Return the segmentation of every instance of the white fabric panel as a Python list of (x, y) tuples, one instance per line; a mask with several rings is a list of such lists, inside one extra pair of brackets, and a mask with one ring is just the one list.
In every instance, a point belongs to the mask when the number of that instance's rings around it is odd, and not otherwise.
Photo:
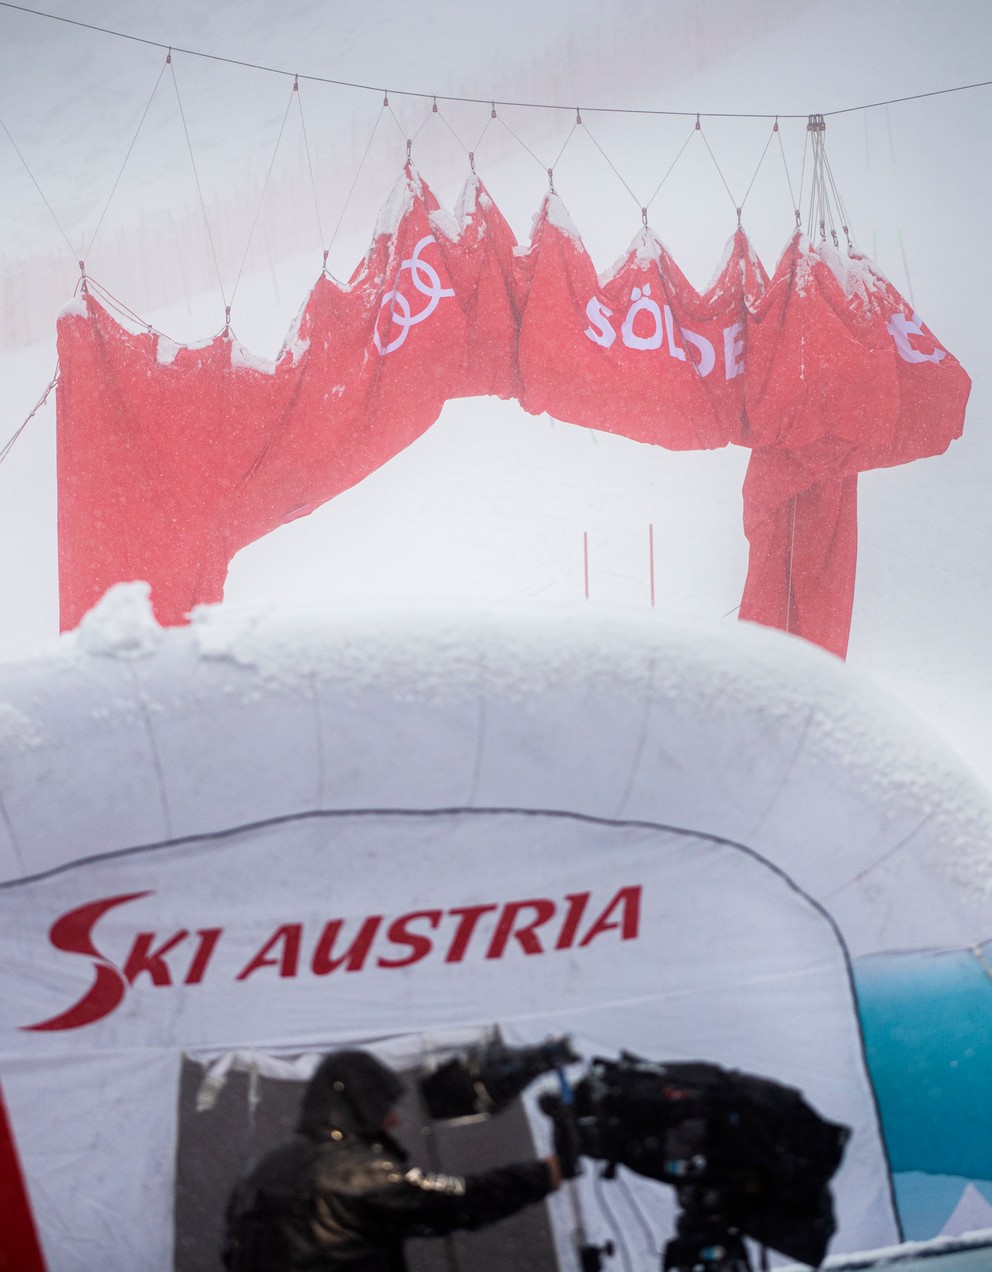
[(840, 916), (846, 939), (855, 955), (885, 948), (972, 944), (987, 937), (987, 897), (992, 885), (992, 807), (987, 793), (922, 725), (822, 651), (763, 628), (685, 630), (634, 617), (616, 620), (586, 613), (351, 611), (303, 616), (204, 611), (191, 629), (163, 631), (130, 609), (126, 631), (113, 592), (87, 620), (86, 638), (65, 637), (56, 654), (24, 667), (0, 669), (0, 789), (21, 856), (0, 856), (15, 876), (95, 853), (320, 808), (534, 807), (651, 821), (721, 835), (758, 848)]
[[(567, 1030), (601, 1054), (624, 1046), (658, 1058), (706, 1058), (797, 1084), (823, 1113), (857, 1128), (838, 1182), (841, 1249), (865, 1248), (894, 1239), (887, 1174), (841, 946), (826, 919), (755, 855), (704, 837), (718, 834), (753, 850), (827, 907), (853, 953), (931, 945), (968, 946), (988, 936), (992, 811), (988, 795), (938, 742), (834, 659), (781, 634), (742, 626), (717, 634), (585, 614), (352, 612), (304, 617), (203, 611), (190, 629), (161, 632), (140, 587), (112, 594), (52, 656), (0, 672), (0, 864), (10, 883), (0, 887), (0, 1053), (17, 1058), (16, 1130), (37, 1124), (31, 1158), (59, 1149), (54, 1122), (36, 1119), (70, 1039), (74, 1056), (88, 1057), (86, 1102), (132, 1090), (115, 1069), (132, 1053), (136, 1085), (148, 1056), (259, 1047), (280, 1055), (366, 1040), (461, 1037), (494, 1024), (529, 1039)], [(382, 916), (362, 966), (317, 975), (311, 962), (324, 925), (340, 919), (339, 956), (373, 916)], [(62, 1240), (55, 1199), (78, 1189), (83, 1166), (61, 1161), (59, 1184), (30, 1170), (48, 1240)], [(636, 940), (612, 927), (583, 945), (581, 935), (622, 887), (641, 888)], [(507, 905), (539, 900), (554, 911), (533, 937), (492, 944)], [(108, 994), (72, 1031), (26, 1031), (88, 998), (95, 979)], [(146, 893), (63, 925), (60, 949), (48, 940), (51, 925), (81, 906)], [(484, 906), (463, 956), (447, 958), (465, 907)], [(589, 892), (588, 911), (556, 949), (574, 897)], [(559, 810), (564, 816), (433, 812), (455, 808)], [(394, 937), (389, 925), (419, 910), (430, 912)], [(343, 813), (354, 810), (424, 810), (420, 815)]]
[(161, 1272), (171, 1266), (173, 1245), (173, 1197), (179, 1052), (152, 1050), (81, 1054), (64, 1050), (46, 1056), (0, 1053), (5, 1097), (48, 1267), (54, 1272)]
[(22, 871), (32, 873), (125, 844), (158, 840), (169, 834), (146, 703), (132, 676), (132, 661), (94, 657), (61, 663), (41, 660), (7, 671), (2, 693), (9, 722), (14, 711), (19, 724), (0, 731), (0, 779), (5, 809), (18, 844)]
[[(320, 779), (318, 724), (313, 692), (305, 679), (282, 693), (248, 679), (232, 661), (182, 656), (179, 650), (168, 649), (154, 659), (134, 659), (133, 675), (145, 694), (153, 726), (158, 763), (170, 813), (170, 836), (178, 837), (245, 824), (314, 807)], [(130, 842), (153, 842), (152, 836)]]
[[(856, 1131), (836, 1186), (844, 1249), (864, 1248), (893, 1240), (896, 1234), (885, 1185), (886, 1171), (843, 949), (827, 919), (777, 873), (749, 852), (694, 836), (566, 816), (461, 812), (446, 814), (341, 814), (303, 819), (98, 862), (4, 891), (0, 965), (6, 969), (0, 1048), (38, 1057), (64, 1050), (65, 1032), (21, 1032), (17, 1029), (60, 1014), (85, 992), (93, 976), (94, 956), (52, 949), (44, 939), (52, 920), (86, 902), (132, 893), (148, 893), (108, 911), (88, 930), (98, 956), (123, 968), (139, 941), (150, 951), (182, 932), (159, 969), (172, 983), (156, 985), (148, 971), (137, 974), (117, 1007), (72, 1035), (74, 1049), (93, 1058), (131, 1048), (139, 1069), (149, 1048), (307, 1050), (402, 1034), (443, 1040), (447, 1032), (499, 1024), (508, 1038), (537, 1041), (551, 1032), (574, 1033), (588, 1056), (626, 1049), (657, 1059), (705, 1058), (798, 1085), (824, 1115), (852, 1126)], [(340, 956), (369, 916), (383, 916), (362, 966), (318, 974), (311, 961), (324, 923), (344, 920)], [(186, 984), (201, 929), (222, 932), (198, 983)], [(418, 952), (390, 923), (420, 910), (438, 917), (410, 922), (409, 932), (426, 939)], [(522, 933), (499, 945), (496, 934), (514, 901)], [(454, 957), (468, 906), (492, 907), (478, 912), (460, 957)], [(423, 955), (402, 968), (384, 965), (417, 952)], [(298, 954), (284, 961), (289, 941), (299, 940)], [(582, 909), (566, 899), (589, 893)]]

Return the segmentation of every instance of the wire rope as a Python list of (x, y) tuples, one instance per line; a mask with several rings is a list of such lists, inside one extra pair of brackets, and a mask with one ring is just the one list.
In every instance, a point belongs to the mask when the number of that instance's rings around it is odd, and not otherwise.
[[(103, 26), (13, 3), (9, 0), (0, 0), (0, 7), (153, 47), (254, 70), (302, 79), (312, 82), (365, 91), (382, 91), (378, 86), (366, 83), (292, 72), (282, 68), (195, 49), (185, 48)], [(677, 117), (734, 118), (746, 119), (807, 118), (809, 112), (707, 112), (600, 106), (584, 106), (584, 110), (597, 113)], [(963, 84), (818, 112), (826, 116), (833, 116), (978, 89), (992, 87), (992, 80)], [(394, 90), (397, 95), (472, 104), (489, 104), (493, 99), (459, 95), (445, 95), (417, 90)], [(536, 101), (496, 100), (493, 105), (509, 106), (545, 110), (572, 110), (554, 103)]]

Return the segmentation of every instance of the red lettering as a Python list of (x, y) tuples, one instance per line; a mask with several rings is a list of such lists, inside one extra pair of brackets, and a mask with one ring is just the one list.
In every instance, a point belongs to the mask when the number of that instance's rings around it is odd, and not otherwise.
[[(543, 948), (534, 930), (545, 924), (554, 916), (556, 907), (552, 901), (547, 899), (534, 899), (508, 903), (504, 906), (485, 957), (491, 959), (502, 957), (511, 936), (515, 937), (527, 955), (543, 953)], [(524, 910), (534, 911), (534, 918), (513, 930), (518, 918)]]
[(120, 895), (85, 904), (57, 918), (50, 931), (50, 941), (56, 949), (69, 953), (87, 955), (92, 958), (95, 976), (90, 987), (80, 1000), (58, 1015), (37, 1024), (21, 1027), (30, 1031), (52, 1031), (69, 1029), (91, 1024), (109, 1014), (118, 1006), (125, 996), (127, 983), (117, 968), (99, 950), (92, 940), (92, 929), (104, 914), (114, 908), (149, 895), (148, 891)]
[(123, 974), (128, 983), (133, 984), (137, 976), (144, 972), (151, 976), (153, 984), (160, 986), (168, 986), (172, 984), (171, 972), (164, 957), (190, 934), (184, 928), (165, 941), (156, 950), (152, 950), (152, 942), (157, 938), (155, 933), (144, 932), (138, 934), (123, 968)]
[(455, 932), (451, 945), (445, 957), (445, 961), (450, 963), (459, 962), (464, 958), (469, 943), (481, 916), (498, 908), (494, 903), (474, 906), (452, 908), (448, 913), (454, 916), (460, 916), (460, 920)]
[(364, 920), (358, 933), (348, 948), (338, 958), (333, 956), (334, 948), (344, 922), (338, 918), (326, 924), (316, 946), (312, 959), (312, 969), (315, 975), (327, 975), (343, 965), (345, 971), (358, 971), (363, 967), (382, 920), (382, 916), (370, 916)]
[(567, 912), (558, 938), (555, 945), (555, 949), (563, 949), (571, 947), (574, 942), (577, 931), (591, 895), (589, 892), (566, 895)]
[(408, 925), (416, 920), (427, 920), (432, 929), (436, 929), (442, 917), (442, 911), (433, 910), (415, 912), (401, 916), (392, 923), (387, 932), (388, 940), (394, 944), (410, 946), (411, 952), (401, 958), (389, 959), (381, 957), (377, 960), (378, 966), (386, 968), (396, 968), (408, 966), (424, 958), (431, 952), (433, 945), (430, 937), (410, 931)]
[[(638, 935), (639, 926), (641, 886), (633, 886), (620, 889), (601, 914), (591, 926), (579, 943), (580, 948), (588, 945), (596, 937), (609, 930), (620, 929), (621, 940), (635, 939)], [(620, 918), (611, 918), (616, 909), (622, 909)]]
[[(244, 980), (252, 973), (266, 966), (279, 966), (279, 977), (288, 978), (297, 976), (302, 929), (302, 925), (297, 922), (280, 926), (254, 957), (236, 977), (238, 981)], [(275, 953), (281, 946), (281, 952)]]
[(216, 928), (198, 930), (196, 934), (200, 939), (184, 981), (185, 984), (197, 984), (201, 982), (214, 949), (224, 929)]

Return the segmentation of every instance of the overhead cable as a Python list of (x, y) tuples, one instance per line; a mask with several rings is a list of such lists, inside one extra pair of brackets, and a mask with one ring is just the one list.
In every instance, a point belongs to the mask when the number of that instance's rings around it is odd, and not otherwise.
[[(250, 69), (333, 86), (382, 93), (384, 86), (306, 74), (195, 49), (189, 49), (76, 19), (35, 9), (6, 0), (0, 0), (1, 7), (156, 48)], [(639, 116), (762, 119), (806, 119), (810, 112), (699, 112), (692, 110), (669, 110), (597, 106), (582, 106), (588, 112)], [(474, 104), (547, 110), (574, 110), (574, 107), (542, 102), (492, 99), (390, 88), (389, 91), (400, 96)], [(824, 116), (834, 116), (992, 86), (991, 80), (921, 92), (915, 94), (817, 112)]]

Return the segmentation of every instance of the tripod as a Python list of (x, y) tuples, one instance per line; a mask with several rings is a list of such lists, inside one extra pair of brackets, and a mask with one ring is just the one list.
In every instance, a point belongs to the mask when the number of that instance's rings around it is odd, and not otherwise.
[(676, 1235), (666, 1244), (662, 1266), (663, 1272), (752, 1272), (744, 1241), (727, 1210), (724, 1198), (719, 1189), (699, 1182), (678, 1188), (677, 1195), (680, 1211), (676, 1224)]

